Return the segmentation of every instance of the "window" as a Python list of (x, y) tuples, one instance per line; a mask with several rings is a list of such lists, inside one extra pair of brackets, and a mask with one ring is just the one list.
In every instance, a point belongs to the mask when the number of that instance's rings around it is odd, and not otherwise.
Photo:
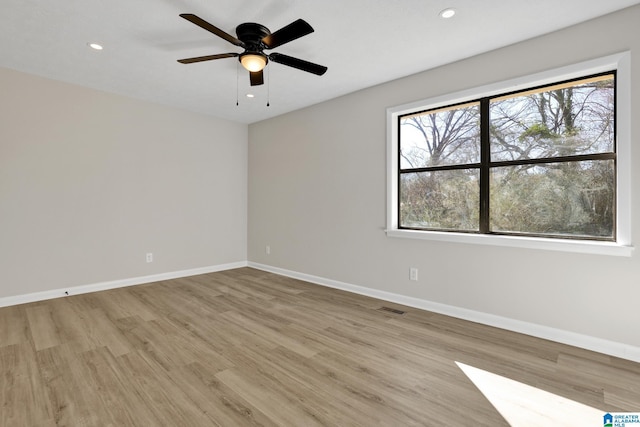
[(511, 94), (484, 98), (474, 102), (399, 116), (399, 200), (400, 228), (528, 235), (614, 240), (615, 176), (615, 73), (604, 74)]
[[(417, 103), (389, 110), (390, 129), (389, 162), (389, 215), (388, 234), (397, 236), (467, 241), (481, 235), (482, 242), (536, 247), (532, 242), (542, 242), (544, 248), (574, 250), (582, 244), (630, 248), (628, 234), (628, 160), (620, 161), (620, 135), (616, 134), (621, 117), (626, 141), (627, 112), (619, 113), (620, 105), (627, 105), (627, 95), (618, 100), (620, 57), (606, 69), (603, 61), (593, 74), (581, 73), (578, 66), (565, 79), (548, 75), (541, 79), (543, 84), (508, 82), (502, 90), (493, 88), (475, 96), (453, 96), (432, 102)], [(623, 70), (623, 87), (628, 78)], [(622, 152), (628, 152), (624, 142)]]

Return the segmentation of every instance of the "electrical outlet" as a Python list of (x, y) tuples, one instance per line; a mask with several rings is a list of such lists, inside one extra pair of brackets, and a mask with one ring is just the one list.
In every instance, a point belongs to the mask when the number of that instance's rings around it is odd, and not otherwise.
[(418, 269), (413, 267), (411, 268), (410, 269), (410, 280), (415, 281), (419, 280), (418, 279)]
[(151, 253), (146, 253), (146, 262), (149, 263), (153, 262), (153, 254)]
[(265, 248), (265, 253), (268, 255), (270, 255), (271, 251), (270, 247), (268, 244)]

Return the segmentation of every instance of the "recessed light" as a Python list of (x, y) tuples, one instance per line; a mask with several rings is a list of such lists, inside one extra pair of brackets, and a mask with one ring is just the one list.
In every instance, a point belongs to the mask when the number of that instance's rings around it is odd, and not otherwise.
[(254, 94), (250, 93), (246, 94), (246, 97), (249, 98), (254, 98), (255, 96)]
[(443, 10), (439, 13), (439, 15), (440, 17), (446, 19), (452, 18), (456, 13), (456, 10), (452, 8), (448, 8)]
[(99, 44), (95, 43), (87, 43), (87, 45), (91, 48), (95, 50), (103, 50), (103, 46)]

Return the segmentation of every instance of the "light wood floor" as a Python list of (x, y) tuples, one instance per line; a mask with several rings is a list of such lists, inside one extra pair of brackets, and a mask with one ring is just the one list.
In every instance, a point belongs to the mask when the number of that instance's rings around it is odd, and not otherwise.
[[(640, 411), (640, 364), (460, 320), (315, 285), (247, 268), (4, 308), (0, 308), (0, 426), (212, 426), (379, 426), (507, 426), (507, 421), (455, 362), (459, 362), (603, 411)], [(405, 314), (380, 311), (381, 305), (404, 310)], [(515, 392), (504, 392), (502, 397), (509, 400)], [(536, 411), (544, 413), (546, 409), (536, 402)], [(525, 401), (534, 397), (524, 392)], [(600, 417), (593, 425), (603, 425)]]

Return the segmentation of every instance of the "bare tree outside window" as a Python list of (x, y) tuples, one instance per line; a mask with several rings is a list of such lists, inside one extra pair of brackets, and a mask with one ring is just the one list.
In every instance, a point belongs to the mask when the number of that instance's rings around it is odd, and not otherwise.
[[(478, 231), (479, 207), (479, 168), (457, 168), (461, 165), (478, 164), (480, 160), (479, 103), (475, 102), (441, 110), (404, 117), (401, 123), (400, 152), (401, 165), (415, 172), (401, 175), (400, 215), (402, 224), (410, 227)], [(440, 169), (432, 169), (445, 166)]]

